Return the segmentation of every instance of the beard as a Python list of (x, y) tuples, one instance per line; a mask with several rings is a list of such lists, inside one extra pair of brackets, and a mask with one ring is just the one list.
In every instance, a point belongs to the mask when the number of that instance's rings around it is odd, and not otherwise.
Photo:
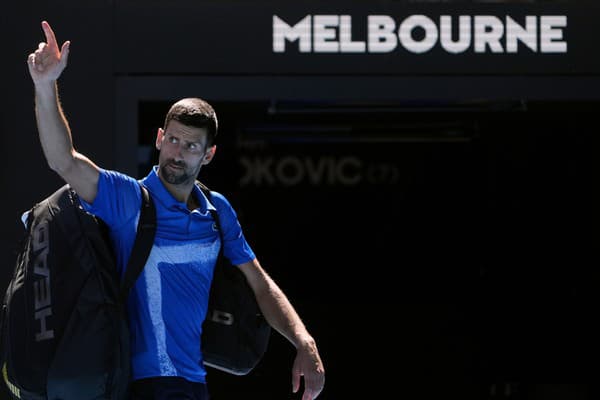
[[(159, 166), (159, 172), (165, 181), (169, 183), (174, 185), (178, 185), (188, 183), (195, 180), (198, 174), (199, 170), (196, 171), (187, 167), (187, 165), (183, 162), (177, 162), (172, 159), (171, 160), (167, 160)], [(171, 166), (179, 167), (177, 168), (172, 168)]]

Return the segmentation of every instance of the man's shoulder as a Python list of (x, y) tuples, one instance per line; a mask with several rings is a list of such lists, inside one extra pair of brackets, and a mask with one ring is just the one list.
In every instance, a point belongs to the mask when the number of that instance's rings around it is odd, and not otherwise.
[(141, 199), (141, 192), (139, 186), (139, 181), (132, 177), (118, 171), (101, 169), (96, 198), (92, 204), (83, 203), (85, 209), (95, 214), (102, 212), (102, 214), (123, 213), (129, 214), (139, 207)]
[(210, 199), (213, 204), (217, 209), (219, 205), (223, 205), (230, 206), (230, 203), (228, 199), (220, 192), (216, 192), (218, 191), (211, 190), (210, 195)]
[(205, 196), (210, 203), (215, 208), (220, 211), (225, 208), (232, 208), (231, 204), (224, 194), (220, 192), (213, 190), (208, 189), (205, 185), (198, 185)]
[(117, 182), (136, 182), (138, 181), (134, 178), (122, 172), (114, 170), (108, 169), (100, 169), (100, 176), (104, 177), (106, 179)]

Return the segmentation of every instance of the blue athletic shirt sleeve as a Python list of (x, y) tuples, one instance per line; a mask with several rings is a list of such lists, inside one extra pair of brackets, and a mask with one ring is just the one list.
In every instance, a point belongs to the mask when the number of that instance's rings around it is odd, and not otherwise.
[(99, 178), (97, 194), (92, 204), (85, 202), (82, 198), (80, 201), (85, 210), (101, 219), (108, 225), (112, 244), (115, 250), (118, 271), (122, 277), (135, 239), (136, 230), (141, 204), (141, 193), (138, 182), (133, 178), (119, 172), (101, 169)]
[(117, 230), (125, 224), (130, 222), (132, 218), (137, 218), (139, 215), (141, 200), (141, 194), (138, 182), (133, 178), (119, 172), (101, 169), (99, 179), (96, 198), (91, 204), (81, 200), (82, 205), (86, 211), (100, 218), (109, 226), (111, 230)]
[(251, 261), (255, 258), (255, 254), (248, 243), (245, 238), (240, 224), (235, 211), (228, 200), (222, 194), (213, 191), (211, 195), (213, 204), (217, 210), (222, 227), (224, 240), (223, 247), (224, 256), (234, 265), (239, 265)]

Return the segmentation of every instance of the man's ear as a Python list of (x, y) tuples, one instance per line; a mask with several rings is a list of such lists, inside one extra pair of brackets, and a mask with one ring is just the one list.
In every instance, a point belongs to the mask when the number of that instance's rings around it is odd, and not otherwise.
[(209, 147), (205, 153), (205, 154), (202, 160), (202, 165), (206, 165), (210, 163), (214, 157), (215, 155), (216, 149), (216, 145), (212, 145), (214, 146)]
[(164, 131), (162, 128), (158, 128), (155, 146), (157, 150), (161, 151), (161, 146), (164, 136)]

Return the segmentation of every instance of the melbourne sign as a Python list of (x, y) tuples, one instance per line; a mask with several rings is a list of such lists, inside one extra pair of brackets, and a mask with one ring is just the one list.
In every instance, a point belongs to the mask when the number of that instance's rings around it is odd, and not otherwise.
[[(449, 54), (471, 53), (567, 53), (568, 49), (565, 32), (568, 27), (567, 15), (527, 15), (523, 17), (486, 15), (442, 15), (434, 17), (418, 14), (398, 18), (388, 15), (369, 15), (356, 21), (351, 15), (306, 15), (298, 21), (290, 21), (276, 15), (272, 16), (272, 49), (274, 53), (388, 53), (401, 50), (417, 54), (427, 53), (437, 46)], [(355, 31), (362, 32), (362, 36), (354, 35)]]

